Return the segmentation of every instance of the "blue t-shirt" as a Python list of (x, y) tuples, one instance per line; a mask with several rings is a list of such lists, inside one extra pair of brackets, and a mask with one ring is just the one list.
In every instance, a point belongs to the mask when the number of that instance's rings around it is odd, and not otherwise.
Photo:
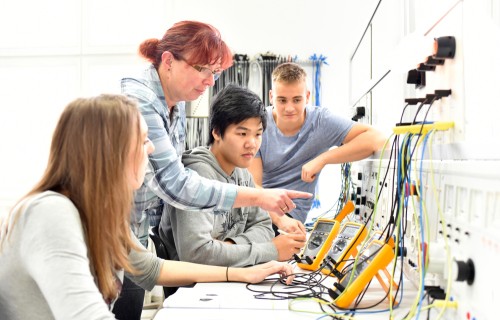
[[(336, 116), (328, 108), (307, 106), (305, 121), (299, 132), (293, 136), (284, 136), (275, 123), (272, 113), (272, 106), (267, 107), (268, 124), (262, 138), (262, 145), (256, 156), (262, 158), (263, 170), (262, 184), (264, 188), (284, 188), (314, 193), (320, 175), (311, 183), (304, 182), (301, 178), (302, 166), (319, 155), (333, 147), (340, 146), (354, 124), (352, 120)], [(297, 208), (290, 212), (291, 216), (301, 221), (305, 222), (313, 201), (315, 197), (307, 199), (294, 199)]]

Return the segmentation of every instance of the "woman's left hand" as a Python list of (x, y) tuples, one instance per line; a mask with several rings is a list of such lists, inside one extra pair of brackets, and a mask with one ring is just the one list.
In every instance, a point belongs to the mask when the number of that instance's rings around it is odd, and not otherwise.
[(252, 283), (257, 283), (261, 282), (266, 278), (271, 275), (275, 274), (279, 274), (281, 278), (285, 279), (286, 284), (291, 284), (294, 278), (293, 271), (293, 266), (287, 263), (283, 262), (273, 261), (266, 262), (268, 263), (261, 264), (246, 268), (240, 268), (237, 270), (243, 272), (242, 274), (245, 279), (243, 282)]

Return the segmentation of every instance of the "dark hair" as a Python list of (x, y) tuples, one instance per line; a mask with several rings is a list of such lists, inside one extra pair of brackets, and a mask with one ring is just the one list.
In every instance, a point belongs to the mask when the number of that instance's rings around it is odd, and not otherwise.
[(267, 117), (265, 107), (261, 99), (252, 91), (234, 84), (229, 84), (216, 95), (211, 104), (209, 120), (209, 135), (208, 144), (210, 145), (214, 142), (214, 138), (212, 132), (214, 130), (219, 133), (222, 138), (228, 126), (232, 124), (237, 124), (250, 118), (260, 118), (264, 130), (266, 129), (267, 123)]
[(166, 31), (166, 32), (161, 40), (154, 38), (143, 41), (139, 48), (140, 55), (151, 62), (157, 69), (160, 64), (163, 52), (168, 51), (177, 59), (181, 58), (191, 65), (208, 65), (217, 63), (220, 59), (221, 69), (226, 69), (231, 66), (233, 62), (231, 50), (222, 39), (219, 31), (214, 27), (208, 24), (196, 21), (182, 21), (176, 23)]

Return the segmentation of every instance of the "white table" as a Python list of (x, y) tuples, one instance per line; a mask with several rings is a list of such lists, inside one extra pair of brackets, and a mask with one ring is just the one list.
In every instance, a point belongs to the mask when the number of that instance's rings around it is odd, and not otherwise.
[[(310, 311), (315, 313), (298, 312), (290, 310), (289, 304), (291, 300), (264, 300), (253, 297), (256, 293), (249, 291), (244, 283), (223, 283), (200, 283), (190, 288), (180, 288), (176, 293), (165, 300), (163, 306), (155, 316), (153, 320), (176, 319), (236, 319), (240, 318), (247, 319), (284, 319), (288, 320), (301, 319), (319, 319), (322, 314), (318, 303), (311, 300), (303, 301), (294, 301), (292, 308)], [(417, 292), (407, 280), (404, 285), (404, 298), (400, 307), (395, 309), (394, 314), (402, 318), (407, 312)], [(385, 293), (375, 279), (367, 292), (360, 306), (367, 306), (372, 305), (384, 297)], [(390, 312), (374, 313), (366, 313), (360, 312), (355, 315), (355, 319), (387, 319)], [(387, 298), (379, 306), (366, 311), (374, 311), (388, 309), (389, 305)], [(330, 287), (333, 283), (334, 278), (328, 277), (324, 284)], [(324, 298), (331, 302), (331, 298), (325, 294)], [(252, 288), (258, 288), (254, 284)], [(326, 306), (324, 310), (330, 310)]]

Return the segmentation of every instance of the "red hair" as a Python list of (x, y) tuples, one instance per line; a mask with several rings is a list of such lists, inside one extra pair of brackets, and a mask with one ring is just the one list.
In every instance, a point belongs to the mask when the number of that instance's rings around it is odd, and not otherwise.
[(157, 69), (160, 64), (163, 52), (168, 51), (177, 59), (184, 59), (188, 64), (195, 65), (211, 65), (216, 63), (220, 63), (223, 70), (229, 68), (233, 62), (232, 53), (230, 49), (222, 39), (219, 31), (211, 25), (205, 23), (194, 21), (182, 21), (174, 24), (171, 28), (167, 30), (162, 39), (149, 39), (142, 42), (139, 48), (140, 55), (151, 62)]

